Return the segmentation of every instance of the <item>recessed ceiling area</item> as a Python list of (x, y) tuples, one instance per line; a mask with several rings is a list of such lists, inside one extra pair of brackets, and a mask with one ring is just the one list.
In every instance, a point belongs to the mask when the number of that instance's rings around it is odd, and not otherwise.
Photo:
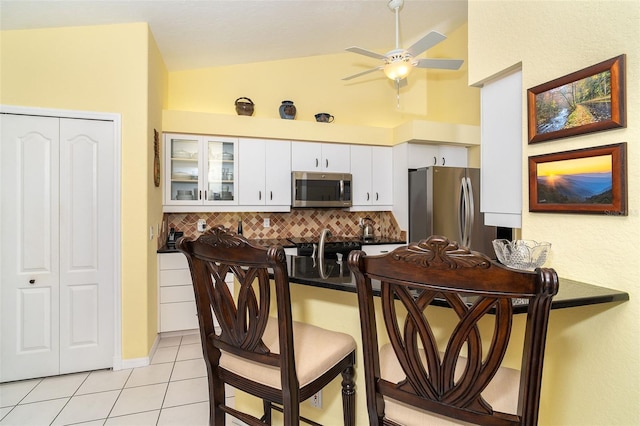
[[(39, 0), (0, 0), (0, 30), (9, 30), (144, 22), (148, 23), (169, 71), (214, 67), (319, 55), (342, 53), (350, 46), (363, 46), (383, 54), (395, 46), (395, 14), (387, 6), (387, 0), (253, 0), (135, 0), (123, 1), (101, 0)], [(467, 21), (467, 0), (405, 0), (400, 16), (400, 37), (404, 45), (410, 45), (432, 30), (446, 34)]]

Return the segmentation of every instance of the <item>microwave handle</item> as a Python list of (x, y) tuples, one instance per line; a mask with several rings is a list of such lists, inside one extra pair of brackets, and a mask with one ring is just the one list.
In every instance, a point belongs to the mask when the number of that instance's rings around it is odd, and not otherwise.
[(340, 200), (343, 201), (344, 201), (344, 180), (340, 180)]

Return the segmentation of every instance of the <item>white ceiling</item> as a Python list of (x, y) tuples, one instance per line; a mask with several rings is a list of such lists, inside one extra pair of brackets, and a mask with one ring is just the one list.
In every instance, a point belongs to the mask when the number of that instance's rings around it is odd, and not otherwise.
[[(212, 67), (338, 53), (351, 46), (357, 46), (383, 54), (395, 47), (395, 13), (387, 7), (388, 0), (122, 0), (0, 0), (0, 29), (6, 30), (137, 22), (148, 22), (169, 71)], [(446, 34), (467, 21), (467, 0), (406, 0), (400, 14), (400, 45), (406, 48), (433, 29)]]

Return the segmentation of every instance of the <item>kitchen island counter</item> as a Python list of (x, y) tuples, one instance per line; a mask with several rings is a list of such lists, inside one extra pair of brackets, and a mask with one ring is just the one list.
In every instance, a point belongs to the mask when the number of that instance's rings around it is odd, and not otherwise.
[[(309, 257), (291, 256), (287, 255), (290, 283), (356, 293), (355, 280), (348, 267), (346, 257), (341, 261), (333, 259), (324, 259), (324, 271), (320, 271), (318, 260)], [(559, 277), (559, 292), (553, 299), (551, 309), (559, 309), (605, 303), (629, 301), (629, 293)], [(514, 305), (514, 313), (526, 313), (526, 301), (515, 300)], [(379, 283), (373, 282), (374, 295), (379, 296)], [(447, 307), (446, 303), (435, 300), (434, 305)]]

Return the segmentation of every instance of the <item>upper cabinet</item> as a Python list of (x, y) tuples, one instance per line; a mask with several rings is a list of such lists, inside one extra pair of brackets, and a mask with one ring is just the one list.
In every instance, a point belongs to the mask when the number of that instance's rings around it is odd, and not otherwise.
[(466, 167), (468, 163), (467, 157), (468, 153), (467, 148), (458, 146), (448, 145), (409, 144), (409, 155), (407, 159), (409, 168), (419, 168), (435, 166), (454, 167)]
[[(236, 178), (238, 173), (238, 138), (170, 134), (165, 134), (165, 181), (164, 202), (165, 206), (197, 206), (238, 205)], [(165, 208), (166, 211), (185, 210), (181, 209), (175, 210)]]
[(523, 173), (522, 147), (524, 136), (522, 130), (522, 93), (522, 72), (519, 70), (486, 83), (481, 90), (481, 210), (484, 214), (485, 225), (521, 228)]
[(312, 171), (350, 173), (350, 146), (347, 144), (336, 144), (309, 142), (299, 142), (295, 141), (291, 143), (291, 169), (294, 171)]
[(383, 211), (392, 209), (393, 199), (392, 147), (387, 147), (356, 145), (352, 145), (350, 149), (350, 169), (353, 176), (353, 204), (352, 211), (361, 211), (372, 210)]
[(239, 138), (239, 205), (244, 206), (252, 206), (253, 210), (259, 211), (263, 210), (262, 206), (266, 206), (267, 211), (289, 211), (291, 203), (291, 143), (287, 141)]

